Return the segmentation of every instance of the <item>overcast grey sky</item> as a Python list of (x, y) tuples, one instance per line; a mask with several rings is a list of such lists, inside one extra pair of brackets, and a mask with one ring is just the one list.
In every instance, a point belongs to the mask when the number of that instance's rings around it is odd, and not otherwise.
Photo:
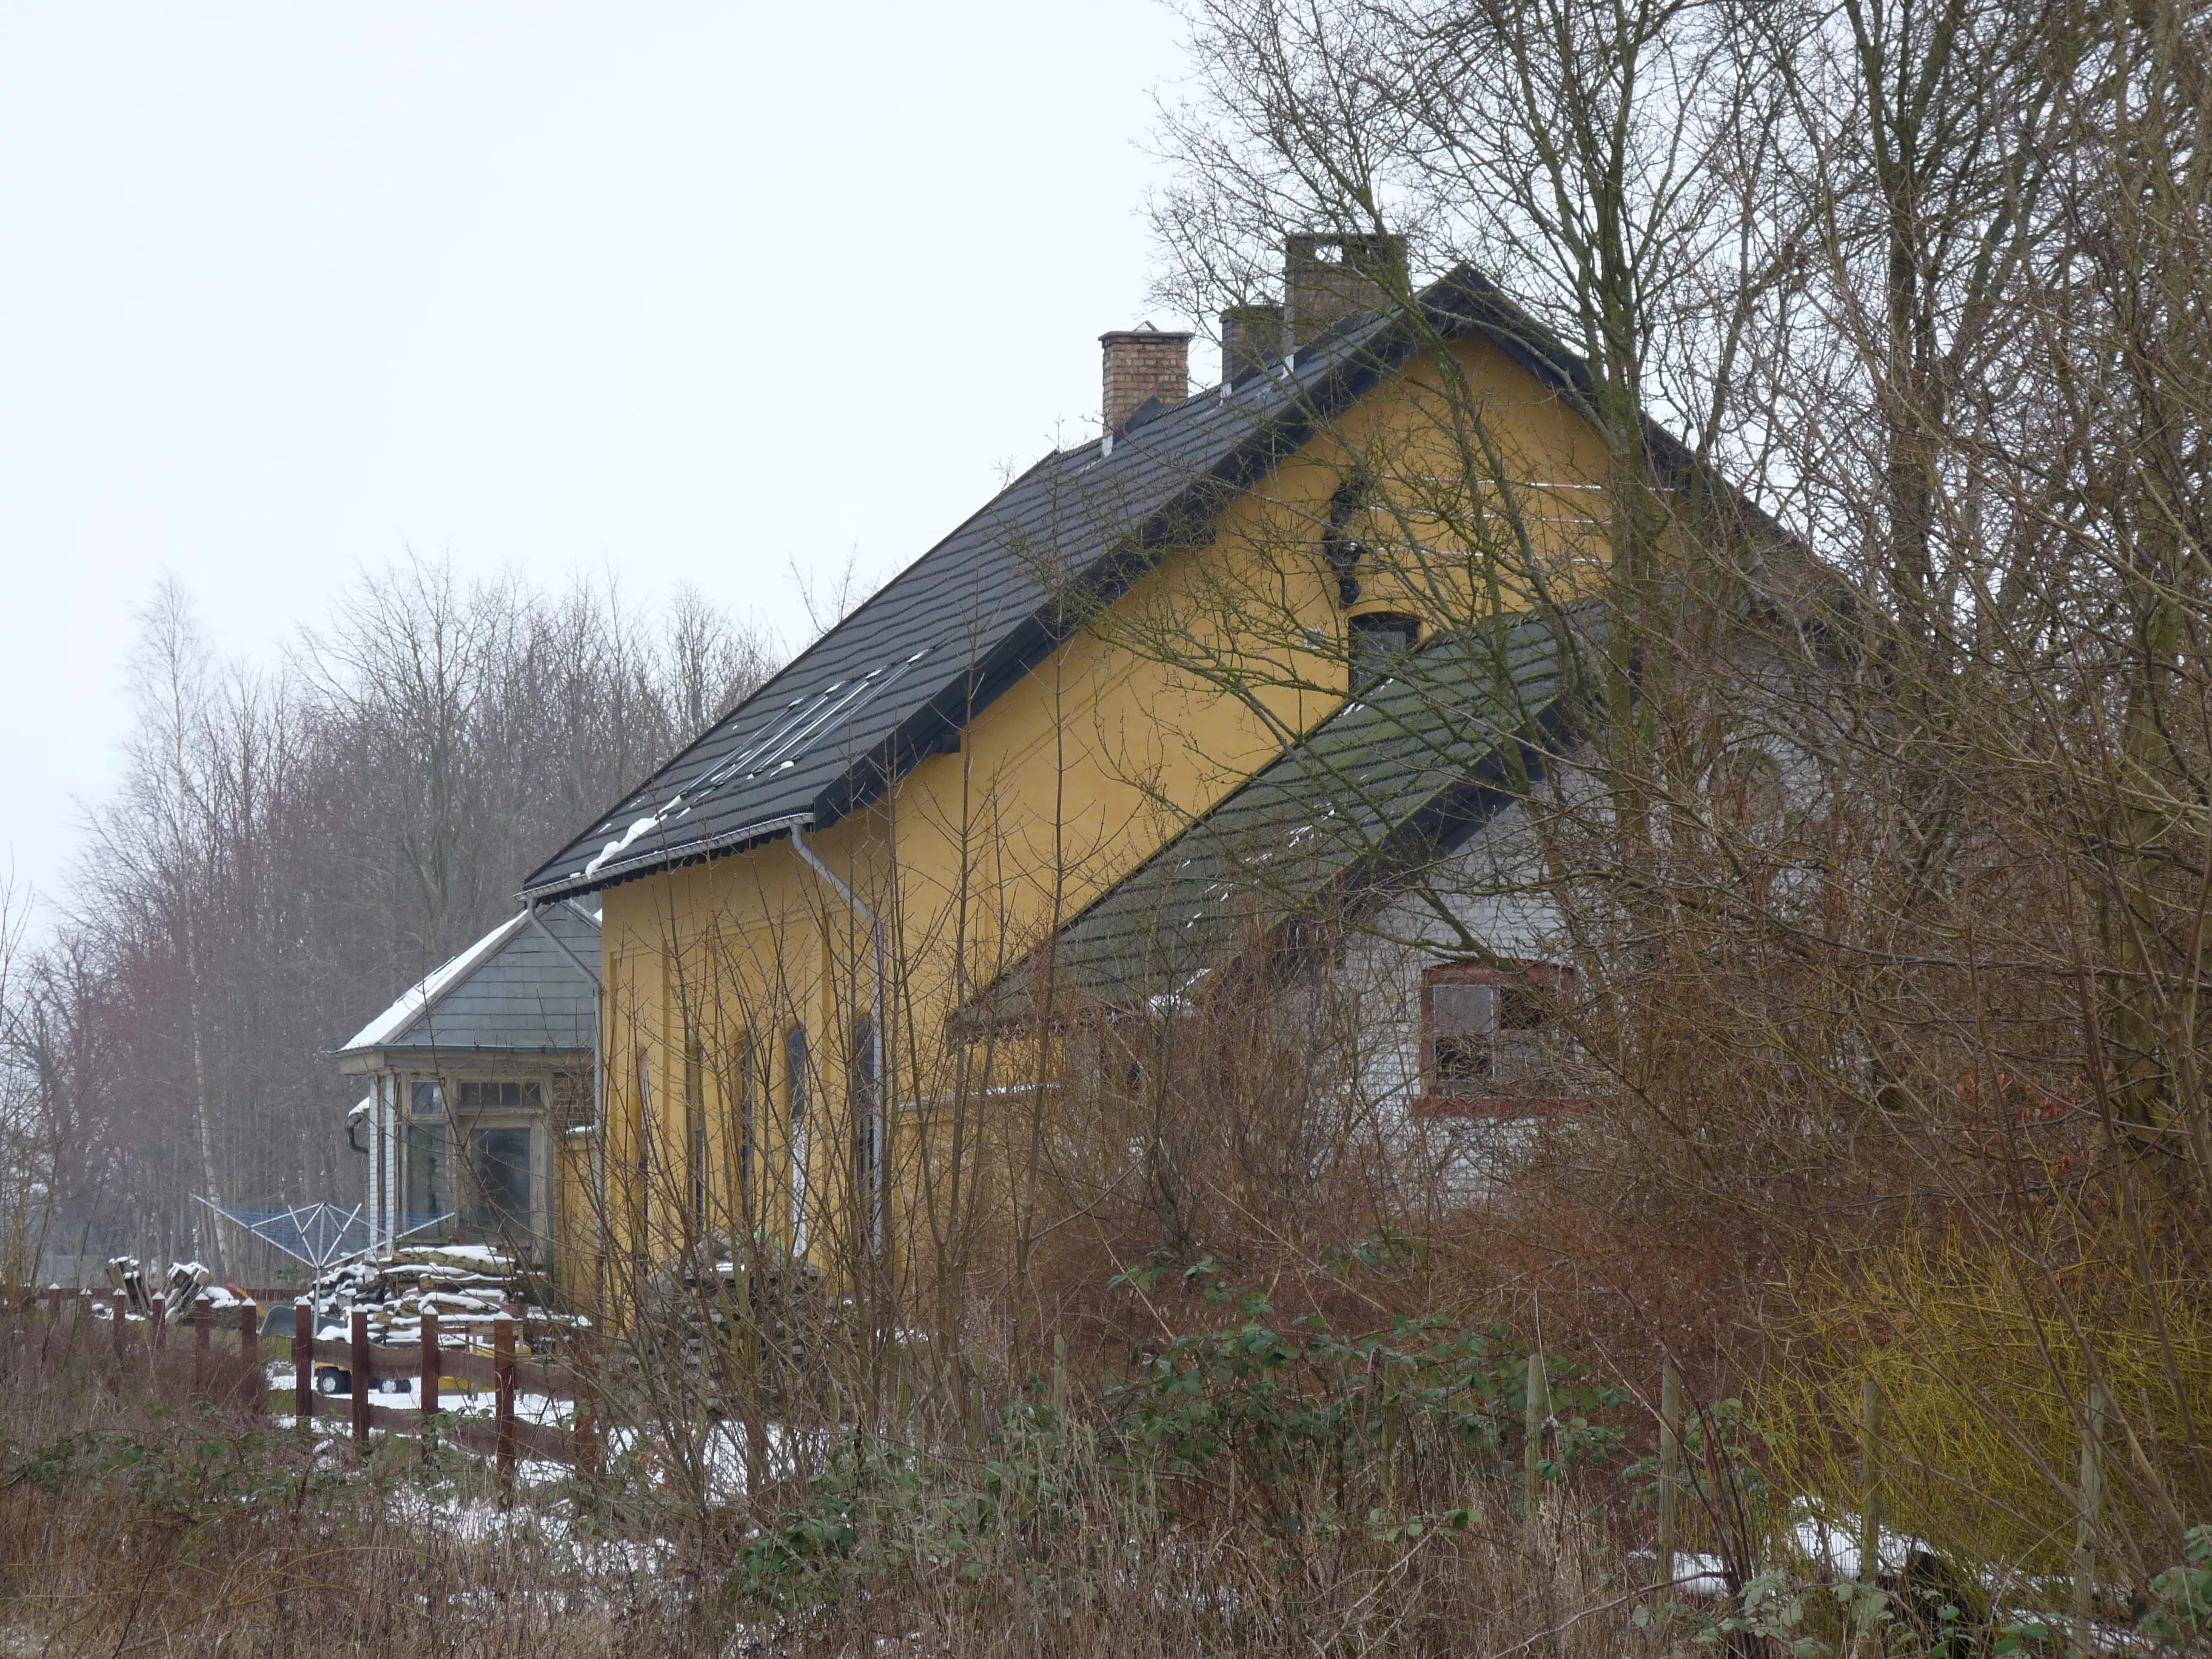
[(140, 609), (164, 574), (189, 587), (220, 649), (266, 658), (358, 570), (415, 549), (551, 581), (610, 567), (640, 600), (683, 581), (798, 633), (789, 561), (886, 574), (915, 556), (995, 489), (1000, 471), (1095, 428), (1098, 332), (1145, 319), (1150, 91), (1180, 73), (1174, 18), (1153, 0), (837, 5), (83, 5), (0, 7), (0, 554), (7, 612), (0, 674), (0, 854), (48, 896), (62, 888), (82, 811), (112, 786), (128, 713), (124, 665)]

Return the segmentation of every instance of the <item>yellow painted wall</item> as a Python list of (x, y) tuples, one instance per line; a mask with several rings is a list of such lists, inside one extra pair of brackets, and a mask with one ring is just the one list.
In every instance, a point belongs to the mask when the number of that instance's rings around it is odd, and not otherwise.
[[(1502, 493), (1457, 483), (1487, 464), (1469, 436), (1459, 376), (1523, 506), (1522, 522), (1539, 566), (1565, 584), (1587, 585), (1604, 544), (1604, 447), (1587, 423), (1486, 341), (1454, 346), (1449, 363), (1425, 359), (1365, 399), (1224, 515), (1211, 544), (1174, 552), (1116, 603), (1099, 629), (1078, 635), (975, 719), (958, 750), (921, 762), (879, 805), (811, 837), (815, 851), (885, 917), (898, 991), (891, 1042), (896, 1095), (917, 1106), (893, 1113), (900, 1253), (946, 1250), (945, 1195), (924, 1189), (921, 1164), (947, 1182), (952, 1137), (966, 1136), (968, 1193), (1006, 1195), (1011, 1161), (994, 1146), (994, 1102), (1034, 1102), (1035, 1056), (1017, 1048), (976, 1051), (946, 1041), (946, 1015), (1342, 702), (1341, 663), (1302, 647), (1304, 630), (1341, 629), (1335, 586), (1318, 552), (1328, 502), (1355, 457), (1378, 487), (1357, 532), (1386, 550), (1363, 574), (1360, 609), (1406, 609), (1437, 622), (1528, 600), (1512, 582), (1492, 587), (1467, 547), (1513, 534), (1495, 515)], [(851, 1014), (872, 1002), (866, 930), (786, 842), (614, 887), (603, 896), (608, 999), (606, 1222), (619, 1255), (647, 1263), (673, 1253), (694, 1231), (692, 1163), (704, 1167), (710, 1232), (748, 1232), (790, 1244), (795, 1171), (804, 1170), (814, 1202), (810, 1253), (823, 1260), (854, 1238), (846, 1096)], [(802, 1027), (812, 1048), (808, 1144), (795, 1159), (786, 1042)], [(1168, 666), (1147, 653), (1146, 636), (1171, 627), (1205, 672)], [(988, 1231), (989, 1201), (957, 1212)], [(751, 1135), (740, 1129), (740, 1099), (750, 1095)], [(738, 1176), (749, 1138), (750, 1179)], [(582, 1193), (566, 1212), (592, 1210)]]

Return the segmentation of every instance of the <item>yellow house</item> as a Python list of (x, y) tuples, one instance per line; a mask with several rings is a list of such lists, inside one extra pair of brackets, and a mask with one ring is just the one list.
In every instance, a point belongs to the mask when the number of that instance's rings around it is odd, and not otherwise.
[(1480, 617), (1588, 591), (1605, 566), (1607, 450), (1583, 411), (1587, 371), (1482, 276), (1465, 268), (1410, 295), (1397, 239), (1302, 237), (1286, 247), (1284, 303), (1224, 315), (1224, 380), (1192, 392), (1185, 336), (1143, 329), (1104, 335), (1102, 437), (1043, 458), (532, 876), (522, 896), (533, 908), (597, 894), (605, 921), (598, 1149), (563, 1216), (590, 1217), (594, 1237), (566, 1241), (634, 1290), (675, 1262), (762, 1252), (807, 1261), (837, 1278), (970, 1266), (992, 1247), (986, 1193), (1012, 1179), (990, 1150), (994, 1103), (1050, 1089), (1035, 1043), (972, 1040), (958, 1011), (1335, 714), (1378, 665)]

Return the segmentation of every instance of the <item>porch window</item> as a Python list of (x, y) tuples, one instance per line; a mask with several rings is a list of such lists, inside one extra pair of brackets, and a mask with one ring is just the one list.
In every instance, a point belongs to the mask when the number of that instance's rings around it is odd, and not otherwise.
[(422, 1228), (434, 1233), (440, 1230), (427, 1229), (427, 1224), (446, 1215), (450, 1209), (451, 1187), (447, 1164), (449, 1142), (446, 1127), (441, 1123), (412, 1122), (406, 1126), (404, 1136), (404, 1173), (405, 1212), (400, 1223), (402, 1231)]
[(1570, 971), (1538, 963), (1500, 969), (1453, 963), (1425, 969), (1422, 984), (1421, 1110), (1426, 1115), (1504, 1114), (1554, 1103), (1558, 1085), (1547, 1042), (1560, 994), (1569, 983)]
[(475, 1129), (467, 1138), (473, 1190), (466, 1219), (469, 1229), (479, 1234), (514, 1234), (532, 1232), (532, 1131), (526, 1127)]
[(503, 1109), (537, 1109), (542, 1105), (542, 1085), (537, 1081), (501, 1080), (498, 1081), (463, 1081), (458, 1085), (458, 1107), (464, 1112)]

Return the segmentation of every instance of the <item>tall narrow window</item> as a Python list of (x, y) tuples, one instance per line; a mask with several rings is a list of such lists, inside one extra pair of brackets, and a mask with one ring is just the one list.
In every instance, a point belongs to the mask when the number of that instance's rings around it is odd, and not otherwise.
[(434, 1225), (447, 1215), (450, 1208), (450, 1182), (447, 1166), (448, 1139), (446, 1126), (438, 1122), (412, 1122), (406, 1126), (404, 1142), (405, 1170), (405, 1206), (398, 1228), (400, 1232), (416, 1231), (418, 1237), (443, 1237), (444, 1228)]
[(453, 1192), (448, 1165), (450, 1141), (445, 1121), (447, 1112), (444, 1085), (441, 1079), (416, 1079), (410, 1090), (408, 1124), (404, 1142), (404, 1212), (398, 1225), (400, 1231), (416, 1231), (418, 1239), (444, 1238), (450, 1229), (442, 1224), (452, 1208)]
[(876, 1190), (880, 1130), (878, 1062), (873, 1014), (862, 1012), (853, 1021), (853, 1045), (848, 1075), (852, 1081), (851, 1099), (855, 1213), (877, 1218), (871, 1234), (879, 1240), (881, 1232)]
[(636, 1220), (635, 1251), (641, 1261), (649, 1256), (648, 1227), (650, 1207), (649, 1202), (651, 1115), (651, 1052), (641, 1044), (638, 1055), (635, 1162), (635, 1210)]
[(804, 1254), (807, 1244), (808, 1179), (808, 1042), (804, 1025), (793, 1025), (786, 1035), (785, 1046), (787, 1108), (790, 1144), (791, 1245), (794, 1254)]
[(708, 1181), (707, 1118), (704, 1095), (704, 1066), (702, 1040), (695, 1028), (687, 1030), (684, 1054), (684, 1098), (687, 1124), (691, 1225), (702, 1238), (707, 1231)]
[(757, 1054), (752, 1037), (749, 1032), (739, 1038), (736, 1073), (738, 1090), (736, 1133), (737, 1200), (744, 1226), (749, 1231), (753, 1224), (752, 1196), (757, 1096), (764, 1096), (765, 1079), (756, 1076), (766, 1065), (765, 1050)]

